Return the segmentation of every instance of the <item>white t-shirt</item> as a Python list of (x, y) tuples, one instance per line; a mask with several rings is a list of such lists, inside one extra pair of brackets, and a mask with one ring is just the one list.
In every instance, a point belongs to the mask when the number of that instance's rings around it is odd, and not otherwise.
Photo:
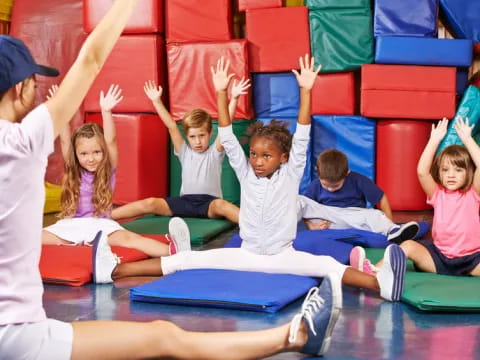
[(222, 164), (225, 152), (219, 152), (214, 142), (205, 152), (200, 153), (195, 151), (184, 141), (179, 153), (175, 153), (178, 157), (182, 167), (182, 182), (180, 195), (200, 194), (204, 194), (222, 198), (221, 180)]
[(53, 150), (53, 125), (51, 117), (45, 105), (41, 105), (26, 116), (22, 123), (12, 123), (5, 120), (0, 120), (0, 325), (43, 321), (46, 317), (42, 303), (43, 287), (38, 267), (41, 250), (41, 239), (43, 206), (45, 200), (44, 179), (47, 163), (47, 157)]

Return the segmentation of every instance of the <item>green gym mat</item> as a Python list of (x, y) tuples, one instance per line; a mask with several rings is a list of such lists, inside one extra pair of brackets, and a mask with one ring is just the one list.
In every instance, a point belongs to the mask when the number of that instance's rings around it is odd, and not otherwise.
[[(192, 245), (199, 245), (203, 244), (218, 234), (233, 227), (235, 224), (227, 220), (198, 218), (183, 218), (189, 227)], [(168, 234), (168, 224), (171, 217), (158, 216), (152, 215), (148, 215), (146, 216), (127, 223), (123, 223), (122, 226), (131, 231), (143, 234)]]
[[(422, 311), (441, 312), (480, 312), (480, 278), (468, 276), (451, 276), (420, 272), (414, 270), (413, 263), (409, 260), (407, 266), (404, 291), (402, 295), (402, 301)], [(366, 249), (367, 257), (374, 263), (380, 260), (383, 256), (384, 249)]]

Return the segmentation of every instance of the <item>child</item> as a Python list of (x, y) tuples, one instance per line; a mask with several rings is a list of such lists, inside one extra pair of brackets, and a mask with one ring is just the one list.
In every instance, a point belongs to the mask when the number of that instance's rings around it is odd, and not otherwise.
[[(221, 178), (222, 164), (224, 157), (224, 150), (219, 140), (218, 135), (212, 146), (208, 146), (212, 135), (212, 119), (206, 111), (199, 109), (194, 109), (184, 116), (182, 123), (188, 141), (185, 142), (177, 125), (165, 107), (161, 99), (162, 91), (161, 87), (150, 81), (145, 84), (144, 91), (152, 102), (157, 112), (169, 131), (174, 148), (175, 155), (179, 158), (182, 168), (182, 184), (179, 197), (161, 198), (149, 198), (137, 201), (112, 210), (112, 219), (122, 219), (152, 213), (163, 216), (218, 218), (224, 217), (233, 222), (238, 223), (238, 207), (222, 199)], [(234, 117), (239, 96), (246, 93), (246, 89), (250, 87), (249, 80), (242, 79), (238, 84), (234, 82), (232, 88), (232, 98), (229, 105), (230, 116)]]
[[(388, 240), (395, 243), (400, 243), (408, 239), (414, 239), (419, 229), (417, 222), (409, 222), (400, 226), (393, 223), (391, 210), (386, 196), (382, 190), (368, 178), (358, 173), (349, 170), (347, 157), (342, 151), (331, 149), (323, 152), (318, 156), (316, 164), (318, 177), (309, 186), (305, 196), (300, 195), (298, 201), (298, 220), (303, 218), (309, 230), (320, 230), (328, 228), (337, 229), (353, 228), (370, 231), (386, 235)], [(373, 204), (377, 204), (378, 209), (366, 209), (367, 201)]]
[(65, 126), (77, 110), (91, 85), (124, 28), (137, 0), (117, 0), (86, 40), (77, 59), (68, 72), (54, 97), (34, 109), (36, 75), (58, 76), (57, 70), (36, 64), (27, 48), (20, 40), (7, 36), (0, 36), (0, 160), (0, 181), (1, 185), (0, 220), (0, 345), (2, 359), (122, 359), (157, 358), (198, 359), (248, 359), (265, 357), (287, 351), (302, 351), (310, 354), (323, 352), (328, 346), (335, 321), (340, 311), (331, 299), (334, 295), (341, 298), (341, 290), (328, 277), (320, 288), (314, 288), (291, 323), (271, 329), (249, 332), (204, 333), (185, 331), (166, 321), (143, 322), (111, 321), (83, 321), (67, 323), (47, 318), (42, 303), (43, 288), (38, 268), (41, 248), (40, 243), (44, 194), (44, 178), (48, 156), (53, 150), (54, 139)]
[[(160, 242), (150, 238), (143, 237), (125, 229), (116, 222), (110, 218), (113, 191), (115, 184), (118, 155), (115, 127), (111, 110), (122, 100), (121, 91), (117, 85), (112, 85), (105, 96), (102, 90), (100, 97), (100, 104), (103, 118), (104, 130), (96, 123), (87, 123), (76, 129), (70, 138), (70, 125), (65, 126), (60, 133), (61, 147), (65, 162), (65, 172), (61, 200), (61, 220), (43, 230), (42, 239), (42, 244), (68, 244), (72, 245), (91, 244), (96, 234), (100, 231), (108, 238), (108, 243), (113, 246), (121, 246), (139, 250), (152, 257), (158, 257), (170, 254), (169, 245)], [(54, 86), (49, 91), (51, 98), (59, 86)]]
[[(427, 196), (427, 202), (433, 206), (434, 210), (432, 229), (433, 242), (429, 240), (407, 241), (400, 245), (408, 258), (412, 260), (417, 268), (422, 271), (448, 275), (465, 275), (480, 276), (480, 223), (479, 219), (480, 187), (480, 150), (471, 135), (474, 125), (469, 126), (468, 119), (464, 121), (461, 117), (457, 117), (454, 124), (455, 130), (465, 146), (453, 145), (449, 146), (442, 150), (434, 161), (435, 152), (447, 132), (448, 120), (444, 118), (436, 127), (432, 125), (430, 138), (419, 160), (417, 172), (420, 183)], [(364, 252), (362, 248), (353, 248), (351, 255), (357, 265), (362, 261), (365, 271), (370, 271), (372, 267), (368, 260), (364, 259)]]

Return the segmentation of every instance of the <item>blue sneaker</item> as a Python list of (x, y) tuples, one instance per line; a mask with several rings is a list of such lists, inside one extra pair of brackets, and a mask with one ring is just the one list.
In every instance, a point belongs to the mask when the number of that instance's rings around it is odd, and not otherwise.
[(390, 231), (387, 236), (387, 240), (393, 243), (400, 244), (406, 240), (410, 240), (415, 238), (419, 231), (419, 223), (412, 221), (401, 225), (395, 225)]
[(320, 287), (315, 287), (310, 290), (305, 299), (300, 312), (294, 316), (291, 323), (289, 339), (290, 342), (295, 342), (302, 320), (305, 321), (308, 332), (308, 339), (301, 352), (310, 355), (323, 355), (328, 349), (330, 345), (333, 330), (342, 308), (342, 292), (340, 279), (336, 273), (330, 273), (324, 278)]
[(404, 286), (404, 281), (406, 269), (406, 256), (402, 249), (397, 244), (391, 244), (386, 248), (383, 260), (383, 264), (376, 276), (380, 287), (380, 296), (386, 300), (393, 301), (400, 301)]
[(92, 242), (92, 279), (94, 283), (113, 283), (112, 273), (115, 268), (120, 262), (118, 257), (114, 254), (113, 254), (109, 245), (107, 236), (102, 236), (102, 231), (99, 231)]

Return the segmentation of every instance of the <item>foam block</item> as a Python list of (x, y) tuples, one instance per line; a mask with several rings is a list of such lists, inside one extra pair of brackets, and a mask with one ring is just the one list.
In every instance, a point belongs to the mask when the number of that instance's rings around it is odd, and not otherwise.
[(316, 160), (318, 156), (322, 151), (333, 148), (337, 149), (345, 153), (348, 159), (350, 169), (370, 178), (371, 180), (375, 181), (375, 168), (376, 126), (375, 121), (359, 116), (318, 116), (316, 115), (312, 117), (312, 155), (311, 166), (312, 176), (316, 175), (315, 166)]
[[(122, 34), (134, 34), (159, 33), (163, 32), (163, 1), (153, 0), (144, 0), (138, 2)], [(95, 27), (111, 7), (116, 0), (104, 0), (100, 1), (96, 0), (83, 0), (83, 23), (85, 32), (90, 33)]]
[(243, 11), (262, 8), (271, 8), (282, 7), (282, 0), (238, 0), (238, 7), (239, 11)]
[(132, 35), (130, 36), (122, 36), (119, 40), (92, 86), (85, 99), (85, 110), (88, 112), (100, 112), (99, 99), (100, 90), (106, 92), (111, 84), (118, 84), (123, 91), (122, 94), (124, 98), (115, 108), (115, 112), (156, 112), (151, 102), (144, 93), (143, 88), (146, 81), (153, 80), (165, 89), (163, 65), (164, 59), (163, 44), (164, 42), (162, 37), (155, 35)]
[(409, 0), (398, 1), (394, 0), (376, 0), (374, 10), (374, 36), (382, 35), (405, 36), (430, 37), (436, 37), (437, 29), (438, 0), (423, 0), (425, 1)]
[(449, 66), (468, 67), (472, 64), (473, 45), (470, 40), (407, 37), (393, 36), (378, 36), (376, 40), (375, 62), (385, 64), (402, 64), (425, 65), (434, 65)]
[(476, 0), (465, 0), (461, 1), (453, 0), (440, 0), (440, 6), (446, 21), (456, 38), (465, 39), (471, 39), (476, 45), (476, 52), (480, 54), (480, 3)]
[(451, 67), (412, 66), (406, 65), (386, 65), (370, 64), (362, 66), (361, 105), (361, 114), (368, 117), (423, 119), (440, 119), (444, 117), (450, 118), (455, 114), (456, 83), (456, 69)]
[(211, 41), (228, 40), (232, 39), (233, 32), (232, 21), (232, 1), (228, 0), (211, 0), (207, 1), (187, 0), (166, 0), (165, 4), (166, 8), (166, 34), (167, 42), (202, 41)]
[(308, 10), (306, 7), (288, 7), (284, 8), (259, 9), (246, 12), (246, 37), (249, 43), (250, 69), (253, 72), (275, 72), (288, 71), (299, 68), (298, 57), (310, 53)]
[[(229, 72), (234, 73), (236, 79), (249, 78), (249, 72), (246, 40), (232, 40), (228, 41), (201, 43), (190, 43), (168, 44), (167, 49), (169, 76), (170, 111), (173, 118), (178, 121), (189, 111), (195, 108), (201, 108), (210, 113), (213, 118), (218, 118), (217, 105), (217, 97), (211, 79), (210, 67), (215, 65), (218, 60), (222, 55), (231, 61)], [(249, 119), (253, 116), (248, 96), (242, 96), (239, 99), (235, 119), (244, 118)]]
[[(165, 197), (168, 192), (168, 142), (168, 131), (158, 116), (150, 114), (114, 114), (113, 116), (116, 128), (119, 157), (119, 162), (113, 200), (114, 204), (123, 204), (149, 197)], [(101, 114), (87, 114), (86, 121), (102, 124)]]
[(376, 173), (376, 183), (387, 195), (392, 210), (423, 210), (431, 208), (426, 203), (426, 196), (418, 181), (416, 169), (419, 158), (430, 136), (431, 126), (429, 122), (405, 120), (393, 120), (389, 121), (378, 121), (377, 126)]

